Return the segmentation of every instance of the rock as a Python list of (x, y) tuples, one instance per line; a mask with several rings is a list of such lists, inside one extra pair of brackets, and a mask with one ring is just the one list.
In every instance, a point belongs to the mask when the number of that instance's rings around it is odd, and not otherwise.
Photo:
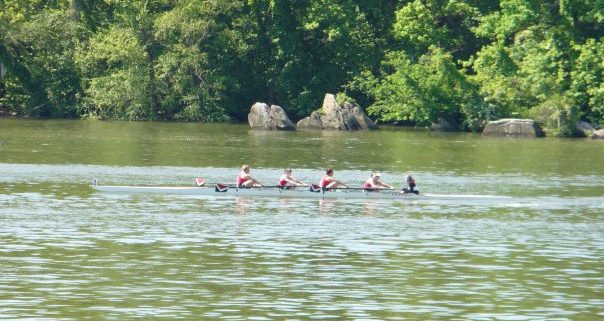
[(483, 136), (494, 136), (517, 137), (524, 137), (528, 138), (533, 137), (540, 137), (544, 136), (543, 131), (537, 123), (529, 119), (500, 119), (502, 120), (492, 121), (488, 123), (483, 132)]
[[(352, 107), (352, 113), (354, 120), (358, 125), (358, 129), (365, 130), (374, 130), (378, 129), (378, 127), (364, 112), (358, 105), (352, 105), (351, 103)], [(347, 104), (349, 103), (345, 103), (345, 105)]]
[(297, 125), (298, 128), (309, 129), (323, 129), (322, 121), (321, 120), (321, 116), (316, 112), (312, 112), (310, 116), (303, 119), (298, 122)]
[(584, 137), (588, 137), (592, 135), (592, 133), (596, 131), (596, 129), (588, 123), (583, 121), (577, 121), (576, 126), (576, 132), (579, 136)]
[(378, 129), (378, 127), (363, 111), (358, 105), (346, 101), (343, 106), (337, 103), (335, 95), (331, 94), (326, 94), (324, 100), (322, 108), (324, 114), (320, 116), (317, 112), (313, 112), (310, 116), (299, 121), (297, 125), (299, 129), (324, 129), (345, 130), (374, 129)]
[(591, 138), (596, 139), (604, 139), (604, 129), (600, 129), (595, 131), (594, 131), (591, 136)]
[(295, 130), (296, 128), (293, 122), (289, 118), (281, 106), (273, 105), (269, 106), (266, 104), (257, 102), (252, 106), (249, 114), (248, 115), (248, 121), (252, 129), (277, 130)]
[(331, 94), (326, 94), (323, 102), (322, 109), (325, 113), (321, 117), (322, 124), (325, 129), (333, 129), (342, 130), (346, 129), (346, 123), (349, 122), (350, 113), (345, 113), (341, 106), (337, 103), (335, 95)]
[(434, 131), (447, 132), (455, 132), (459, 131), (459, 124), (458, 124), (454, 121), (443, 118), (439, 118), (433, 125), (432, 123), (432, 130)]

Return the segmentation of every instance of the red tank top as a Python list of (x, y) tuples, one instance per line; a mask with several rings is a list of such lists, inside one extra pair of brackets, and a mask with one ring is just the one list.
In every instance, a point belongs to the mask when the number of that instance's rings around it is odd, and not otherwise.
[(279, 181), (279, 185), (282, 186), (286, 186), (287, 182), (286, 178), (285, 180), (285, 175), (281, 176), (281, 177)]
[(320, 185), (322, 188), (326, 188), (331, 182), (326, 179), (325, 176), (321, 178)]
[(371, 178), (367, 180), (364, 184), (363, 188), (365, 189), (369, 189), (373, 188), (372, 182), (371, 181), (372, 179)]
[(237, 186), (241, 186), (250, 179), (243, 178), (240, 176), (238, 176), (237, 179)]

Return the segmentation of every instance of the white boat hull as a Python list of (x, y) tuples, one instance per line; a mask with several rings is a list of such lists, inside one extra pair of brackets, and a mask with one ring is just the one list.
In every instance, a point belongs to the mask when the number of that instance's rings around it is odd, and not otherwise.
[(92, 188), (97, 191), (106, 193), (129, 194), (151, 194), (174, 195), (204, 196), (223, 197), (277, 197), (310, 198), (322, 199), (329, 198), (354, 199), (387, 199), (410, 200), (428, 199), (443, 200), (474, 200), (505, 199), (509, 197), (498, 196), (476, 195), (457, 195), (435, 194), (405, 194), (395, 190), (389, 190), (373, 191), (340, 189), (332, 191), (324, 191), (314, 192), (310, 191), (306, 188), (292, 189), (266, 188), (238, 188), (232, 187), (223, 192), (216, 191), (214, 187), (179, 187), (157, 186), (104, 186), (92, 184)]

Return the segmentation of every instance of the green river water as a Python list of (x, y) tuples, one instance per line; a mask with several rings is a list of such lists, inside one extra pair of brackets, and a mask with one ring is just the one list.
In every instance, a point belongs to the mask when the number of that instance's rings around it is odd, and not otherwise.
[[(269, 132), (249, 130), (248, 125), (0, 119), (0, 320), (448, 320), (603, 320), (604, 312), (604, 142), (587, 139), (503, 139), (463, 133), (446, 134), (387, 127), (372, 132)], [(372, 171), (381, 171), (383, 180), (400, 188), (405, 174), (413, 173), (422, 192), (511, 196), (498, 201), (338, 200), (259, 198), (230, 198), (105, 194), (91, 191), (89, 182), (96, 177), (102, 185), (192, 185), (195, 177), (203, 177), (209, 182), (234, 182), (241, 163), (251, 164), (253, 175), (266, 184), (275, 184), (284, 166), (293, 167), (295, 176), (309, 182), (318, 182), (326, 166), (334, 167), (336, 178), (359, 187)]]

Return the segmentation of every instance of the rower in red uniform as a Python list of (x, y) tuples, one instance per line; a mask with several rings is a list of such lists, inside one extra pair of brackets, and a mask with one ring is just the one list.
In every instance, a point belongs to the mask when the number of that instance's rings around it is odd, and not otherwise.
[(293, 177), (292, 172), (293, 172), (291, 168), (285, 168), (284, 173), (280, 178), (279, 182), (279, 186), (283, 188), (293, 188), (297, 186), (309, 186), (306, 183)]
[(379, 173), (373, 172), (375, 173), (372, 173), (370, 178), (365, 182), (363, 188), (370, 191), (374, 190), (385, 189), (393, 189), (393, 186), (392, 186), (381, 181), (380, 178), (381, 174)]
[(328, 168), (325, 175), (321, 178), (320, 185), (322, 189), (341, 188), (347, 188), (348, 186), (342, 182), (337, 180), (333, 177), (333, 170), (332, 168)]
[(252, 187), (262, 187), (263, 185), (258, 181), (257, 180), (250, 176), (250, 166), (246, 164), (245, 164), (241, 166), (241, 171), (237, 179), (237, 187), (251, 188)]

